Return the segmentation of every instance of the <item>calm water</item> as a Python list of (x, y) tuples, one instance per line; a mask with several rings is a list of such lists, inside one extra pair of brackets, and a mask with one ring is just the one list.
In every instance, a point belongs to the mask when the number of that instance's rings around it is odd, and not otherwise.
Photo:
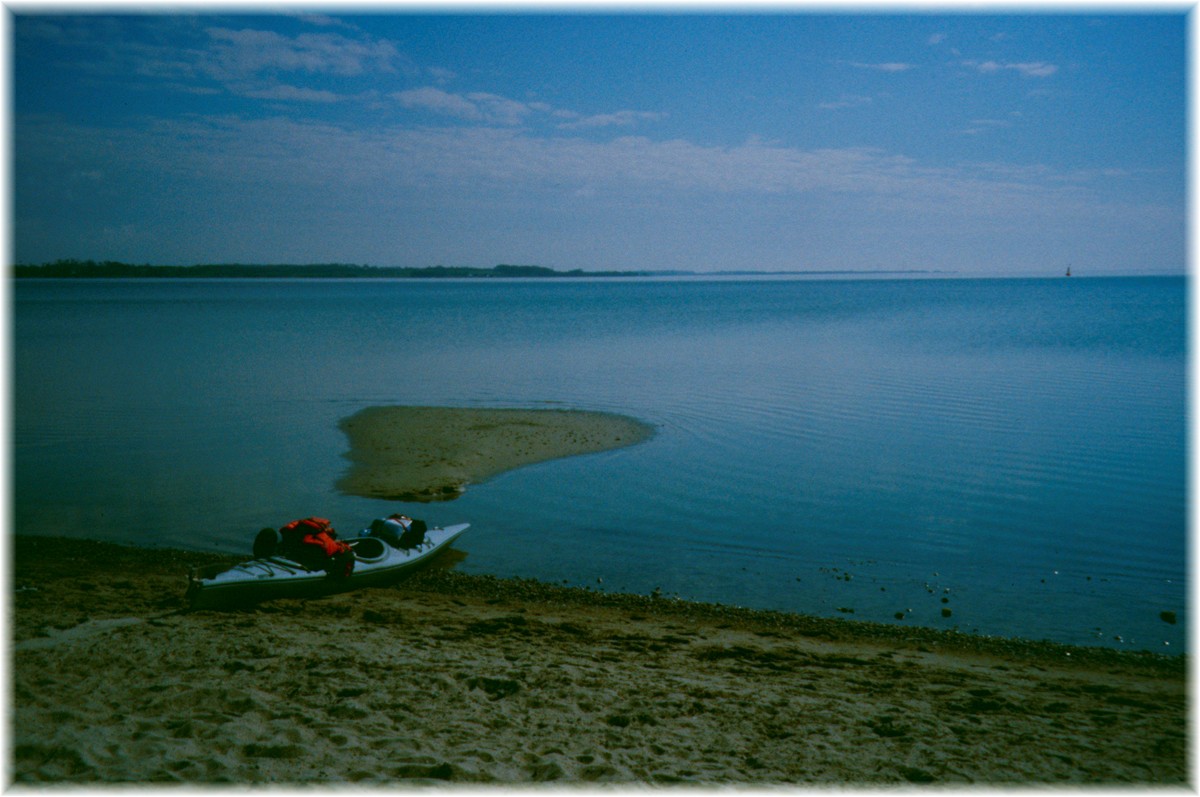
[[(272, 281), (18, 282), (13, 289), (13, 517), (16, 531), (248, 553), (256, 529), (319, 513), (347, 531), (396, 508), (441, 524), (468, 519), (474, 529), (459, 542), (465, 572), (532, 577), (613, 591), (652, 592), (759, 607), (1062, 641), (1180, 651), (1185, 645), (1187, 583), (1186, 454), (1186, 281), (1182, 278), (1051, 280), (747, 280), (278, 282)], [(542, 464), (506, 474), (447, 504), (399, 505), (338, 495), (332, 487), (347, 466), (339, 419), (378, 404), (587, 408), (625, 413), (655, 424), (657, 435), (639, 447)], [(1160, 620), (1161, 611), (1177, 612), (1177, 625)]]

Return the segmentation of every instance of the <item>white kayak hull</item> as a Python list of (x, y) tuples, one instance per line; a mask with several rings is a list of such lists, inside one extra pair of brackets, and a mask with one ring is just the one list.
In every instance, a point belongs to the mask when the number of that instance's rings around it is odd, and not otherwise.
[(354, 569), (349, 576), (335, 577), (325, 572), (308, 570), (296, 561), (280, 556), (255, 559), (225, 569), (213, 568), (194, 570), (189, 576), (187, 598), (192, 609), (246, 605), (278, 598), (310, 597), (388, 583), (428, 562), (446, 550), (470, 525), (465, 523), (427, 530), (424, 542), (412, 549), (398, 549), (375, 537), (361, 537), (348, 540), (355, 553)]

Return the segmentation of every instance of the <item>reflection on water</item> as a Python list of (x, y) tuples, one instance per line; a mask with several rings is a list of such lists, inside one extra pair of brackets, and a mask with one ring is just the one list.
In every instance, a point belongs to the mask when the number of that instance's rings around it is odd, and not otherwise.
[[(462, 569), (637, 591), (835, 615), (1093, 643), (1181, 648), (1185, 624), (1185, 285), (1182, 278), (1097, 280), (737, 281), (18, 282), (14, 291), (14, 518), (17, 531), (244, 552), (257, 528), (316, 513), (348, 529), (397, 508), (386, 502), (339, 495), (333, 487), (348, 467), (339, 421), (365, 407), (388, 404), (596, 409), (632, 415), (656, 426), (656, 437), (637, 447), (536, 465), (500, 476), (443, 505), (399, 505), (436, 523), (472, 522)], [(1178, 611), (1174, 627), (1158, 615)]]

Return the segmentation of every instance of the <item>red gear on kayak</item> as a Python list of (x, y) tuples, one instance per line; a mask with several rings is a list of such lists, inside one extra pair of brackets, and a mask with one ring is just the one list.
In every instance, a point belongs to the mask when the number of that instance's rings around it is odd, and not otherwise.
[[(279, 531), (285, 545), (293, 548), (297, 551), (311, 552), (311, 560), (307, 556), (306, 567), (310, 562), (319, 566), (314, 569), (326, 569), (334, 576), (347, 576), (352, 572), (355, 560), (350, 545), (338, 539), (330, 521), (323, 518), (312, 517), (294, 521), (282, 527)], [(315, 552), (320, 550), (319, 561)]]

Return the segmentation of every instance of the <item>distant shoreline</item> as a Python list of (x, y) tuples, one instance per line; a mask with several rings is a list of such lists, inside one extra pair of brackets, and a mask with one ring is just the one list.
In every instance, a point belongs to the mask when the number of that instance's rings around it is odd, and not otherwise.
[(333, 263), (321, 264), (200, 264), (181, 266), (143, 264), (137, 265), (114, 261), (59, 260), (52, 263), (14, 265), (11, 270), (13, 278), (70, 279), (188, 278), (193, 279), (448, 279), (529, 278), (621, 278), (691, 276), (822, 276), (855, 275), (947, 275), (958, 272), (937, 270), (792, 270), (788, 271), (738, 270), (703, 272), (679, 270), (585, 271), (581, 269), (562, 271), (542, 266), (500, 264), (489, 268), (461, 266), (396, 267)]

